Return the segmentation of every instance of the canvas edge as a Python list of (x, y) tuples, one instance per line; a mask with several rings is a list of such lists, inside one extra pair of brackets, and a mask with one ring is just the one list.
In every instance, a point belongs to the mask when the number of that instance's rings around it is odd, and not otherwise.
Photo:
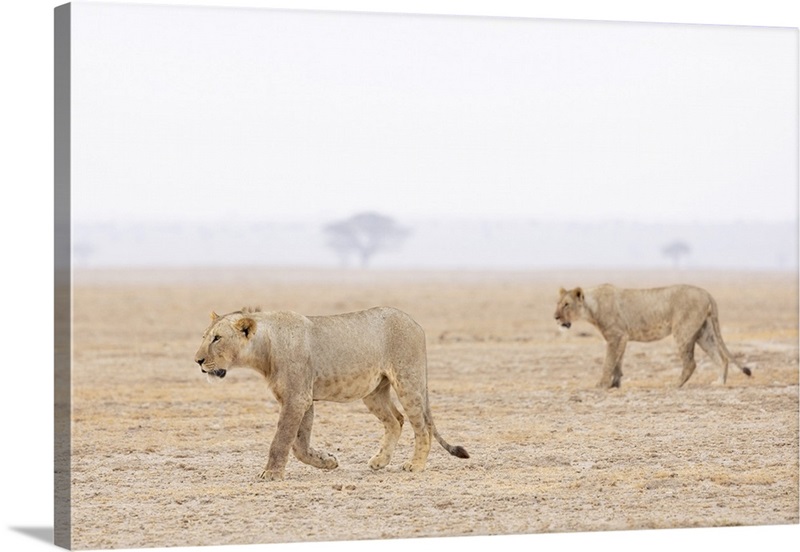
[(54, 524), (53, 539), (56, 546), (71, 549), (71, 316), (71, 204), (70, 200), (71, 168), (70, 162), (71, 152), (70, 140), (71, 134), (71, 3), (54, 7), (54, 247)]

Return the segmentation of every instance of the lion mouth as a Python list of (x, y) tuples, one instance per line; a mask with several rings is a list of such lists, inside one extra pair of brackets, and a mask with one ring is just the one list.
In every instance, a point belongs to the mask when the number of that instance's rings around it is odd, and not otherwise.
[(214, 369), (206, 371), (201, 368), (201, 371), (206, 374), (210, 375), (215, 376), (221, 379), (225, 377), (227, 371), (223, 369)]

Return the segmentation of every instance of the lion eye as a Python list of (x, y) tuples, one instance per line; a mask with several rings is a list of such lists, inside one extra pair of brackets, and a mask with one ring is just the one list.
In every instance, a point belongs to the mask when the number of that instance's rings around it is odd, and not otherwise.
[(221, 336), (217, 335), (215, 335), (211, 343), (216, 342), (221, 339)]

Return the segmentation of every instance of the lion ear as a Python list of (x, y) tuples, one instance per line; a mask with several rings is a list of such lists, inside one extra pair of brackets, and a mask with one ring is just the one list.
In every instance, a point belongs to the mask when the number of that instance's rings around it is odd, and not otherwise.
[(579, 287), (574, 290), (575, 296), (578, 301), (583, 301), (584, 297), (584, 293), (582, 289)]
[(562, 297), (568, 293), (566, 289), (562, 287), (559, 290), (559, 296)]
[(242, 318), (235, 323), (235, 328), (243, 333), (246, 338), (251, 337), (255, 331), (256, 327), (256, 322), (251, 318)]
[(219, 317), (214, 311), (211, 311), (210, 316), (210, 318), (212, 322), (216, 321)]

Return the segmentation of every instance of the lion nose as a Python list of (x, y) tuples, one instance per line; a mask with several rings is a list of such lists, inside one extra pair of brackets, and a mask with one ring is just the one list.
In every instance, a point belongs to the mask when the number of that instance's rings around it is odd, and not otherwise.
[(203, 363), (204, 365), (205, 359), (203, 358), (199, 358), (201, 359), (196, 359), (196, 361), (198, 364), (198, 365), (202, 367)]

